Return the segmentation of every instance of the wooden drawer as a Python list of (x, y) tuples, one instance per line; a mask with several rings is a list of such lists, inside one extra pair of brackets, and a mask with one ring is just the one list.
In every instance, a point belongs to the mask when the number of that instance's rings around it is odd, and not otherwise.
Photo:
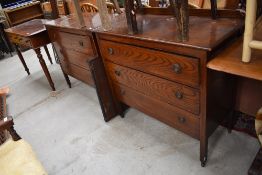
[(82, 68), (73, 64), (67, 63), (69, 62), (65, 62), (61, 60), (60, 59), (60, 63), (62, 68), (65, 73), (71, 76), (88, 84), (94, 86), (94, 80), (93, 82), (92, 76), (90, 70)]
[(10, 41), (11, 42), (15, 44), (24, 46), (29, 47), (31, 46), (31, 43), (29, 38), (23, 37), (18, 35), (7, 33), (8, 36)]
[(199, 126), (200, 122), (199, 118), (178, 108), (177, 108), (166, 103), (164, 103), (158, 100), (147, 96), (123, 85), (118, 84), (114, 84), (114, 87), (117, 98), (122, 102), (143, 112), (169, 125), (193, 137), (197, 139), (199, 139)]
[(101, 40), (100, 45), (101, 53), (104, 59), (109, 60), (113, 62), (118, 64), (136, 69), (144, 72), (159, 76), (170, 80), (179, 82), (191, 86), (198, 87), (200, 82), (199, 81), (199, 61), (198, 59), (181, 56), (160, 51), (133, 46), (124, 44), (111, 42), (109, 41)]
[(90, 56), (94, 56), (95, 55), (94, 53), (92, 44), (91, 39), (89, 36), (85, 36), (81, 35), (72, 34), (64, 32), (59, 32), (58, 35), (59, 35), (59, 39), (58, 41), (61, 46), (68, 49), (74, 50), (80, 52), (81, 52)]
[(133, 89), (153, 98), (188, 111), (195, 114), (199, 114), (200, 110), (200, 106), (199, 91), (197, 90), (181, 84), (175, 83), (171, 81), (161, 78), (148, 74), (132, 69), (114, 64), (110, 62), (106, 62), (106, 66), (111, 80), (119, 84), (122, 84)]
[(78, 66), (89, 70), (89, 68), (88, 61), (92, 59), (93, 58), (94, 58), (93, 56), (89, 56), (89, 55), (74, 51), (75, 50), (65, 49), (67, 48), (62, 48), (57, 52), (61, 52), (58, 55), (60, 56), (60, 60), (61, 58), (64, 62), (68, 62), (74, 64)]

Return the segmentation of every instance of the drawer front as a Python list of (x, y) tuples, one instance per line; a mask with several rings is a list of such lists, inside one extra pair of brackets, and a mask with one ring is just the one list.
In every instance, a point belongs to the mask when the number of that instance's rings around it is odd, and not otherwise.
[(194, 138), (199, 139), (199, 125), (200, 123), (199, 118), (184, 111), (178, 108), (176, 108), (168, 104), (162, 102), (153, 98), (146, 96), (145, 95), (123, 85), (118, 84), (114, 84), (114, 87), (117, 98), (122, 102), (143, 112), (169, 125), (193, 137)]
[(61, 60), (60, 59), (60, 63), (62, 68), (65, 73), (75, 78), (88, 84), (92, 86), (94, 86), (94, 80), (93, 82), (92, 76), (90, 70), (85, 69), (80, 67), (73, 64), (68, 63)]
[(61, 53), (58, 55), (63, 55), (59, 58), (66, 62), (68, 62), (72, 64), (74, 64), (78, 66), (89, 70), (89, 68), (88, 61), (92, 59), (93, 58), (95, 57), (89, 56), (89, 55), (74, 51), (75, 50), (65, 49), (67, 48), (62, 48), (57, 51)]
[(139, 47), (102, 40), (100, 42), (100, 47), (103, 58), (118, 64), (129, 67), (148, 73), (162, 77), (170, 80), (179, 82), (191, 86), (198, 87), (200, 82), (199, 81), (199, 60), (197, 59), (171, 54), (165, 52), (157, 51), (151, 49), (147, 49)]
[(181, 84), (175, 83), (171, 81), (161, 78), (132, 69), (114, 64), (107, 61), (106, 65), (110, 78), (110, 79), (119, 84), (122, 84), (137, 91), (153, 98), (188, 111), (195, 114), (199, 114), (200, 108), (199, 91), (197, 90)]
[(86, 54), (90, 56), (94, 56), (95, 55), (94, 53), (92, 44), (91, 39), (89, 36), (86, 36), (73, 34), (62, 32), (60, 32), (58, 33), (59, 37), (59, 44), (63, 47), (67, 49), (69, 49), (80, 52)]
[(24, 46), (29, 47), (31, 47), (31, 43), (29, 38), (20, 36), (18, 35), (11, 34), (7, 34), (7, 35), (9, 38), (10, 42), (14, 43), (15, 44)]

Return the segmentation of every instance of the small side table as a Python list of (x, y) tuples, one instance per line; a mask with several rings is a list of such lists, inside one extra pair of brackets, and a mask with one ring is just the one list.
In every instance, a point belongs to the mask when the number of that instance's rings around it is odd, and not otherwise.
[(44, 25), (45, 20), (41, 19), (35, 19), (24, 23), (5, 30), (10, 40), (15, 46), (16, 51), (20, 60), (22, 63), (24, 67), (26, 72), (30, 75), (30, 73), (25, 61), (20, 50), (19, 51), (19, 46), (24, 46), (26, 47), (34, 50), (39, 60), (41, 66), (49, 83), (49, 84), (53, 91), (55, 91), (55, 87), (45, 62), (41, 53), (41, 47), (43, 46), (52, 65), (52, 60), (47, 47), (46, 45), (50, 43), (50, 40), (48, 34)]

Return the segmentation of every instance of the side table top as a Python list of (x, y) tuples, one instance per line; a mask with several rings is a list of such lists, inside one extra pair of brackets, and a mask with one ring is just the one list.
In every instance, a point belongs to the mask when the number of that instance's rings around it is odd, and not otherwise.
[(28, 21), (26, 22), (10, 28), (4, 30), (8, 33), (11, 33), (27, 37), (35, 35), (42, 32), (46, 30), (44, 23), (48, 21), (49, 20), (43, 19), (34, 19), (30, 21)]

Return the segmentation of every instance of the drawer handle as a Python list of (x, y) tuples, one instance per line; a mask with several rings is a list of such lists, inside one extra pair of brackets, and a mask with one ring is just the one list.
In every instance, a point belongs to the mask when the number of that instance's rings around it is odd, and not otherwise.
[(182, 68), (179, 63), (177, 63), (173, 65), (173, 69), (176, 74), (180, 74), (182, 72)]
[(121, 95), (125, 95), (125, 90), (121, 89), (120, 92)]
[(183, 92), (177, 91), (175, 94), (176, 98), (179, 99), (183, 99)]
[(115, 74), (118, 76), (122, 75), (121, 74), (121, 71), (117, 70), (115, 70)]
[(79, 44), (82, 48), (84, 45), (83, 41), (79, 41)]
[(111, 56), (112, 54), (113, 56), (114, 52), (113, 48), (108, 48), (108, 52)]
[(186, 121), (187, 120), (183, 117), (178, 117), (179, 122), (181, 123), (185, 123)]

